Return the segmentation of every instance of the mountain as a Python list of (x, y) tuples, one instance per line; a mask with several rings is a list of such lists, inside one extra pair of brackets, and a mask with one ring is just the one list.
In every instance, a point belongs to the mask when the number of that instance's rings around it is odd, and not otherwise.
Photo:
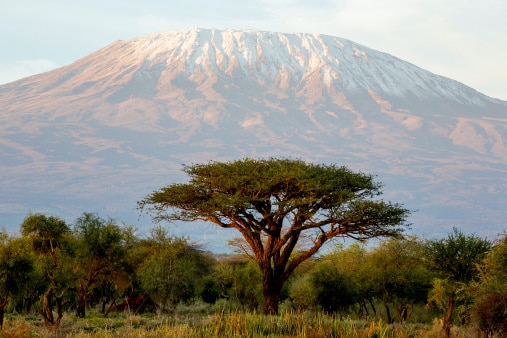
[[(151, 227), (151, 219), (139, 215), (136, 202), (152, 191), (168, 184), (185, 180), (181, 165), (216, 160), (229, 160), (245, 157), (292, 157), (314, 162), (344, 164), (353, 169), (375, 174), (384, 185), (384, 198), (415, 210), (411, 218), (413, 232), (429, 237), (446, 235), (454, 225), (464, 231), (492, 237), (506, 229), (507, 213), (507, 102), (491, 98), (453, 80), (437, 75), (397, 58), (342, 38), (323, 35), (291, 34), (244, 30), (187, 29), (160, 33), (113, 43), (65, 67), (0, 86), (0, 225), (16, 230), (27, 212), (42, 212), (60, 215), (71, 222), (83, 212), (96, 212), (100, 215), (135, 224), (143, 231)], [(206, 246), (217, 246), (224, 242), (221, 230), (186, 225), (174, 227), (175, 234), (188, 236)]]

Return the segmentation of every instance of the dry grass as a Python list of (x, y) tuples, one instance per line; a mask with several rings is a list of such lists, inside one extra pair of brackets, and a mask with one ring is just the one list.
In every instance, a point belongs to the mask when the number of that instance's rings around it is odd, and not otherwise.
[[(246, 313), (238, 311), (226, 314), (169, 316), (119, 314), (106, 318), (98, 313), (89, 313), (87, 318), (83, 319), (77, 318), (71, 314), (65, 315), (57, 337), (105, 337), (183, 337), (187, 338), (198, 337), (223, 337), (227, 338), (244, 337), (297, 337), (328, 338), (335, 337), (352, 338), (404, 338), (415, 337), (430, 338), (443, 336), (440, 324), (436, 320), (432, 325), (414, 324), (401, 325), (397, 324), (389, 325), (380, 320), (370, 322), (348, 319), (342, 320), (334, 316), (329, 316), (319, 312), (285, 312), (278, 316), (268, 316), (252, 313)], [(48, 337), (49, 333), (39, 320), (19, 316), (8, 318), (0, 337)], [(461, 338), (477, 336), (477, 332), (470, 329), (454, 328), (452, 337)]]

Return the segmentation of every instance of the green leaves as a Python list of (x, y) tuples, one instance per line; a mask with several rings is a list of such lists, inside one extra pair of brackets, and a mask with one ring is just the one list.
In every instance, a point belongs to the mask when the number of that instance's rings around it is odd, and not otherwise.
[[(202, 219), (212, 220), (220, 226), (227, 226), (223, 218), (233, 219), (239, 217), (246, 219), (251, 226), (256, 225), (263, 229), (262, 222), (269, 217), (286, 218), (297, 214), (301, 219), (308, 220), (327, 211), (330, 216), (329, 224), (340, 221), (332, 216), (343, 216), (343, 209), (346, 209), (348, 219), (353, 212), (355, 222), (362, 217), (380, 225), (398, 225), (403, 223), (408, 212), (399, 205), (376, 201), (366, 204), (365, 199), (379, 195), (381, 185), (373, 181), (372, 176), (352, 171), (343, 166), (306, 163), (300, 160), (282, 159), (270, 159), (263, 160), (245, 159), (231, 162), (212, 162), (185, 167), (184, 171), (191, 177), (188, 184), (173, 184), (154, 192), (138, 203), (141, 208), (148, 206), (156, 219), (182, 220), (187, 221)], [(391, 230), (388, 235), (395, 234)]]
[(1, 243), (0, 250), (0, 293), (3, 297), (7, 295), (16, 297), (23, 287), (24, 283), (28, 281), (30, 274), (34, 268), (34, 258), (29, 251), (25, 240), (18, 238), (7, 238)]
[(76, 236), (78, 240), (81, 251), (79, 255), (84, 258), (90, 259), (110, 261), (119, 259), (123, 255), (122, 240), (123, 238), (121, 228), (111, 220), (105, 220), (94, 214), (89, 213), (85, 213), (77, 219), (74, 227)]
[(32, 238), (34, 250), (41, 254), (47, 254), (54, 251), (59, 248), (63, 247), (65, 243), (65, 236), (70, 233), (70, 229), (64, 221), (54, 216), (48, 216), (40, 214), (32, 214), (25, 218), (21, 226), (22, 235)]
[(476, 277), (478, 272), (478, 265), (486, 256), (492, 245), (488, 240), (477, 237), (473, 235), (466, 235), (460, 232), (457, 228), (453, 228), (453, 232), (446, 238), (428, 242), (427, 251), (428, 256), (433, 269), (440, 272), (443, 277), (448, 278), (452, 281), (467, 283)]
[(197, 285), (197, 281), (204, 275), (208, 273), (209, 265), (204, 256), (198, 249), (190, 245), (183, 239), (170, 237), (163, 228), (158, 227), (153, 229), (151, 237), (143, 243), (145, 251), (145, 256), (143, 262), (138, 269), (138, 273), (142, 288), (151, 298), (157, 302), (158, 311), (165, 311), (167, 306), (174, 306), (180, 302), (184, 302), (189, 300), (194, 296)]

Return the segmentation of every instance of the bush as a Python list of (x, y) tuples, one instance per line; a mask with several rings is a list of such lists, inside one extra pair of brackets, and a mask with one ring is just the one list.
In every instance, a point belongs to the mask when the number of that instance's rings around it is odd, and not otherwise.
[(312, 309), (317, 303), (315, 288), (312, 283), (310, 275), (303, 275), (292, 282), (289, 289), (289, 298), (291, 301), (291, 307), (299, 311)]
[(473, 316), (482, 332), (488, 336), (491, 336), (496, 333), (503, 337), (507, 332), (507, 289), (500, 291), (492, 291), (486, 294), (482, 297), (478, 299), (473, 308)]
[(209, 304), (213, 304), (216, 302), (220, 295), (221, 291), (219, 286), (215, 278), (211, 276), (207, 276), (203, 278), (201, 287), (199, 291), (199, 295), (201, 299), (205, 302)]
[(311, 275), (312, 283), (315, 289), (316, 297), (318, 303), (326, 313), (342, 312), (349, 308), (355, 301), (351, 283), (348, 278), (340, 274), (336, 268), (330, 263), (324, 262), (317, 265)]

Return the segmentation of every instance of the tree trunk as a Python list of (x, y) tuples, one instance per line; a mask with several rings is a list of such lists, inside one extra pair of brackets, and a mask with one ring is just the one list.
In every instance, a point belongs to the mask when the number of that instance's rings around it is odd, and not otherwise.
[(54, 320), (52, 303), (51, 301), (53, 293), (53, 288), (50, 288), (43, 297), (42, 307), (39, 311), (39, 312), (43, 318), (46, 326), (49, 328), (54, 324)]
[(387, 321), (388, 324), (392, 324), (393, 322), (392, 316), (391, 315), (389, 306), (387, 302), (384, 302), (384, 306), (386, 311)]
[(85, 316), (85, 312), (86, 304), (85, 297), (81, 294), (80, 294), (78, 299), (78, 303), (76, 311), (76, 315), (80, 318), (84, 318)]
[(268, 290), (263, 292), (264, 304), (263, 309), (263, 313), (266, 315), (276, 315), (278, 314), (279, 304), (280, 292), (277, 292), (273, 290)]
[(367, 316), (369, 316), (369, 312), (367, 307), (366, 300), (364, 299), (360, 299), (358, 303), (359, 303), (359, 309), (358, 316), (362, 318), (362, 317)]
[(262, 288), (264, 304), (263, 305), (263, 313), (267, 315), (276, 315), (278, 314), (280, 295), (282, 287), (285, 281), (281, 277), (280, 270), (273, 270), (269, 262), (261, 266), (261, 271), (263, 276), (262, 281)]
[(116, 305), (116, 298), (113, 297), (111, 300), (111, 302), (107, 310), (104, 315), (104, 317), (107, 317), (108, 314), (115, 309)]
[(55, 301), (57, 306), (56, 311), (57, 309), (57, 318), (54, 325), (54, 332), (56, 333), (60, 325), (61, 321), (63, 317), (63, 312), (64, 306), (66, 302), (63, 301), (63, 291), (62, 294), (60, 296), (56, 296), (55, 294)]
[(413, 304), (408, 304), (407, 302), (401, 301), (396, 307), (396, 312), (400, 321), (400, 323), (404, 324), (408, 319), (412, 313), (413, 311)]
[(102, 302), (101, 313), (104, 314), (106, 310), (106, 307), (109, 301), (108, 297), (105, 296), (102, 298)]
[[(62, 319), (63, 317), (63, 310), (64, 304), (63, 297), (63, 293), (59, 296), (56, 295), (53, 287), (51, 287), (46, 293), (43, 298), (43, 303), (42, 308), (38, 311), (42, 316), (44, 320), (45, 326), (51, 331), (53, 335), (56, 335)], [(53, 299), (56, 306), (57, 318), (55, 319), (53, 312)]]
[(369, 297), (368, 300), (373, 312), (374, 316), (378, 315), (377, 314), (376, 309), (373, 302), (373, 298), (371, 297)]
[(9, 304), (9, 296), (5, 297), (0, 298), (0, 330), (2, 330), (4, 326), (5, 307)]
[(5, 308), (9, 301), (9, 297), (2, 297), (4, 298), (0, 298), (0, 330), (4, 329), (3, 328), (4, 318), (5, 311)]
[(83, 318), (85, 317), (86, 307), (86, 296), (87, 292), (86, 288), (82, 283), (80, 286), (78, 300), (77, 308), (76, 313), (79, 318)]
[(449, 338), (451, 333), (451, 329), (453, 325), (452, 320), (453, 309), (454, 301), (454, 292), (452, 292), (448, 300), (448, 305), (447, 312), (446, 316), (443, 321), (442, 324), (444, 331), (444, 338)]

